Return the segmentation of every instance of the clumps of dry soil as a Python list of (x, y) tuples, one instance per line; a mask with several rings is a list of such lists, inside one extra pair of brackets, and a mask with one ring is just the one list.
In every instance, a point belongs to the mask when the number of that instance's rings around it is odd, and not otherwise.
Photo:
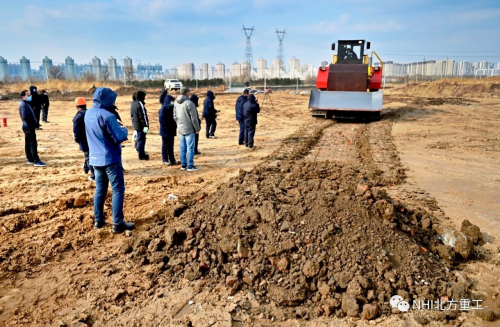
[[(139, 265), (155, 265), (154, 274), (166, 276), (173, 284), (184, 278), (195, 284), (202, 280), (204, 287), (213, 288), (223, 284), (229, 297), (240, 292), (250, 293), (263, 305), (272, 303), (282, 308), (288, 317), (307, 318), (314, 316), (348, 316), (369, 319), (394, 313), (388, 302), (392, 295), (398, 294), (408, 301), (420, 299), (434, 300), (444, 296), (454, 299), (465, 297), (469, 284), (458, 282), (452, 271), (454, 263), (472, 255), (465, 253), (475, 248), (469, 236), (464, 236), (465, 245), (455, 248), (440, 241), (438, 232), (440, 224), (439, 220), (423, 208), (406, 206), (397, 199), (390, 198), (382, 188), (374, 187), (357, 168), (333, 163), (290, 162), (274, 161), (248, 172), (241, 171), (239, 176), (220, 188), (213, 194), (201, 199), (179, 216), (168, 214), (156, 225), (152, 225), (147, 238), (134, 236), (124, 241), (121, 252)], [(459, 311), (447, 311), (445, 316), (454, 320)], [(474, 227), (466, 226), (468, 232)]]

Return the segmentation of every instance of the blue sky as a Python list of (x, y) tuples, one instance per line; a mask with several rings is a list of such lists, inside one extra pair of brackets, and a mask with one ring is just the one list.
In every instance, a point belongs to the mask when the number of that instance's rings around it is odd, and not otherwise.
[(56, 63), (62, 63), (68, 54), (78, 63), (88, 63), (95, 55), (104, 60), (112, 56), (119, 59), (129, 56), (136, 63), (159, 63), (168, 68), (187, 62), (216, 64), (219, 60), (228, 66), (235, 61), (241, 62), (244, 58), (245, 40), (242, 25), (256, 28), (252, 38), (254, 65), (261, 56), (270, 64), (277, 54), (278, 43), (275, 31), (287, 29), (284, 44), (285, 62), (292, 57), (299, 58), (302, 64), (319, 64), (323, 60), (330, 61), (333, 53), (330, 49), (331, 43), (339, 39), (366, 39), (385, 61), (406, 62), (447, 58), (459, 60), (500, 62), (500, 0), (465, 1), (461, 0), (401, 0), (397, 1), (333, 0), (250, 0), (244, 1), (222, 0), (144, 0), (66, 1), (58, 0), (25, 2), (0, 0), (0, 34), (2, 38), (0, 54), (10, 62), (18, 62), (23, 55), (30, 59), (34, 68), (46, 55)]

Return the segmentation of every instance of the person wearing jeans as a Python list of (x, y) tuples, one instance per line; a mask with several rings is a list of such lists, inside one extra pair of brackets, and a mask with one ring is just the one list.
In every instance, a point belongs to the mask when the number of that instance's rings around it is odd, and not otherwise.
[(189, 167), (194, 167), (194, 159), (195, 137), (195, 133), (191, 133), (186, 135), (179, 134), (180, 150), (180, 154), (181, 168), (186, 166), (188, 171), (194, 171)]
[(189, 101), (190, 89), (187, 87), (182, 87), (179, 95), (174, 103), (174, 111), (173, 113), (179, 135), (180, 148), (181, 170), (193, 171), (197, 171), (198, 169), (194, 164), (195, 135), (199, 133), (200, 127), (196, 108), (193, 102)]
[(114, 106), (117, 96), (115, 92), (108, 88), (101, 87), (96, 89), (93, 98), (93, 106), (86, 113), (84, 118), (86, 134), (90, 152), (90, 165), (94, 167), (95, 175), (96, 188), (94, 196), (94, 228), (99, 229), (105, 226), (104, 204), (108, 189), (108, 185), (111, 184), (112, 194), (113, 233), (121, 233), (125, 231), (134, 229), (136, 225), (124, 221), (123, 209), (125, 186), (121, 154), (121, 143), (127, 140), (128, 132), (127, 128), (122, 126), (111, 111)]
[(20, 94), (21, 100), (19, 104), (19, 113), (23, 123), (22, 128), (25, 135), (25, 151), (27, 159), (27, 163), (35, 166), (36, 167), (44, 167), (47, 165), (39, 159), (37, 150), (37, 146), (36, 129), (40, 126), (35, 114), (30, 104), (32, 97), (29, 91), (23, 90)]
[[(198, 121), (199, 121), (200, 127), (201, 129), (201, 120), (199, 116), (198, 110), (199, 104), (199, 99), (197, 95), (193, 94), (191, 94), (189, 98), (190, 101), (193, 102), (197, 110)], [(197, 134), (195, 134), (195, 147), (194, 151), (195, 155), (200, 155), (201, 153), (198, 146), (199, 144), (199, 133)]]
[(125, 224), (124, 219), (123, 206), (125, 189), (124, 176), (124, 172), (121, 161), (110, 165), (98, 167), (99, 166), (94, 167), (96, 187), (94, 199), (94, 208), (95, 224), (104, 225), (105, 219), (104, 210), (104, 206), (109, 184), (111, 184), (112, 192), (112, 204), (113, 226), (113, 231), (115, 231), (115, 226), (120, 226)]

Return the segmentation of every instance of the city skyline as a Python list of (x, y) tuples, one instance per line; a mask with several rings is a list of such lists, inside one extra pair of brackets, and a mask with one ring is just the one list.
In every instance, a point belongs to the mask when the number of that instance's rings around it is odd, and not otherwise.
[[(53, 66), (60, 66), (65, 79), (81, 79), (85, 73), (89, 73), (99, 80), (146, 79), (163, 79), (168, 78), (191, 79), (209, 79), (218, 78), (227, 79), (243, 76), (248, 64), (244, 62), (234, 62), (228, 65), (219, 61), (215, 65), (204, 62), (197, 66), (193, 63), (185, 63), (169, 68), (165, 68), (159, 64), (152, 65), (138, 63), (134, 65), (133, 59), (127, 56), (122, 61), (123, 65), (118, 64), (117, 60), (111, 55), (107, 61), (94, 56), (89, 63), (79, 64), (70, 56), (66, 57), (64, 64), (54, 63), (52, 59), (45, 55), (37, 69), (30, 64), (39, 62), (32, 62), (24, 56), (19, 60), (19, 64), (7, 61), (4, 57), (0, 56), (0, 81), (6, 77), (18, 77), (22, 80), (27, 80), (31, 77), (43, 80), (49, 79), (52, 74), (48, 74)], [(471, 62), (467, 61), (457, 61), (453, 59), (439, 60), (431, 60), (403, 63), (391, 61), (385, 61), (383, 73), (387, 77), (419, 76), (436, 77), (463, 76), (500, 76), (500, 62), (478, 61)], [(281, 58), (276, 58), (269, 62), (263, 58), (258, 58), (257, 63), (251, 70), (251, 79), (272, 78), (295, 78), (303, 80), (317, 75), (317, 67), (329, 65), (329, 61), (323, 61), (317, 66), (310, 64), (301, 64), (300, 59), (292, 57), (288, 61), (288, 68)], [(133, 66), (133, 74), (126, 76), (125, 68)], [(375, 61), (374, 65), (381, 65)]]
[(85, 62), (91, 57), (108, 58), (112, 53), (119, 63), (125, 54), (137, 60), (155, 62), (167, 67), (187, 62), (223, 62), (227, 64), (244, 61), (246, 41), (242, 26), (254, 27), (251, 39), (254, 62), (260, 57), (272, 60), (279, 55), (279, 40), (276, 31), (287, 31), (282, 42), (285, 62), (293, 56), (315, 66), (332, 56), (330, 45), (340, 39), (364, 39), (372, 42), (372, 48), (386, 61), (409, 62), (431, 57), (435, 60), (444, 60), (448, 57), (460, 61), (500, 61), (500, 22), (500, 2), (493, 0), (480, 0), (473, 2), (462, 0), (451, 1), (411, 0), (402, 2), (382, 0), (374, 4), (366, 0), (340, 1), (250, 0), (243, 5), (229, 0), (194, 0), (187, 6), (172, 0), (156, 1), (111, 0), (106, 2), (49, 0), (41, 4), (31, 3), (21, 7), (15, 1), (3, 1), (0, 14), (3, 39), (2, 54), (5, 58), (37, 58), (44, 52), (56, 63), (63, 63), (68, 53), (78, 62)]

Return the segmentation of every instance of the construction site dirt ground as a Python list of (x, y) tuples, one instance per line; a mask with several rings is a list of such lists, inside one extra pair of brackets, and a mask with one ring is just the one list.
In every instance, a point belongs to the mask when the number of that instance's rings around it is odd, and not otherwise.
[[(92, 228), (94, 185), (83, 172), (83, 154), (73, 140), (72, 119), (76, 111), (71, 98), (52, 100), (47, 124), (37, 132), (39, 155), (48, 167), (40, 168), (27, 165), (17, 101), (0, 101), (0, 116), (8, 117), (8, 127), (0, 130), (0, 325), (53, 326), (166, 326), (170, 325), (219, 326), (353, 326), (358, 325), (407, 326), (452, 324), (456, 326), (496, 326), (500, 317), (500, 160), (500, 100), (475, 98), (437, 98), (389, 93), (384, 100), (384, 115), (380, 121), (368, 123), (341, 122), (312, 118), (307, 108), (308, 96), (283, 93), (272, 94), (259, 115), (254, 150), (237, 145), (238, 124), (234, 118), (234, 105), (237, 95), (216, 93), (215, 107), (220, 110), (215, 140), (205, 138), (203, 121), (199, 148), (202, 154), (194, 157), (198, 172), (186, 172), (163, 165), (161, 158), (161, 138), (158, 133), (158, 95), (151, 91), (145, 101), (151, 123), (146, 145), (151, 160), (140, 161), (130, 140), (124, 143), (123, 154), (126, 188), (124, 211), (126, 220), (135, 222), (137, 229), (129, 236), (112, 234), (110, 226), (98, 231)], [(377, 316), (368, 321), (347, 313), (349, 308), (335, 304), (346, 292), (336, 276), (331, 294), (324, 294), (322, 280), (307, 276), (308, 296), (291, 305), (284, 300), (295, 276), (309, 266), (309, 257), (320, 260), (323, 246), (331, 247), (329, 263), (335, 268), (335, 249), (343, 250), (343, 245), (317, 243), (328, 237), (320, 232), (331, 224), (333, 234), (337, 223), (327, 219), (324, 226), (311, 226), (302, 216), (315, 221), (314, 210), (326, 217), (330, 199), (314, 209), (314, 197), (307, 198), (307, 192), (319, 196), (324, 185), (325, 171), (340, 174), (329, 182), (338, 188), (331, 196), (346, 208), (372, 208), (379, 197), (374, 190), (382, 189), (403, 208), (420, 208), (432, 216), (433, 223), (459, 230), (464, 219), (481, 228), (484, 243), (469, 260), (445, 263), (436, 257), (423, 258), (431, 263), (428, 273), (431, 279), (436, 268), (436, 283), (448, 273), (468, 286), (467, 297), (482, 301), (496, 321), (489, 322), (476, 309), (446, 316), (424, 311), (398, 312), (387, 310), (388, 303), (382, 295)], [(291, 201), (289, 217), (269, 224), (261, 211), (256, 222), (248, 212), (252, 206), (265, 207), (259, 197), (267, 190), (282, 188), (272, 184), (276, 174), (293, 185), (307, 179), (323, 186), (296, 193), (291, 186), (282, 201)], [(238, 258), (240, 243), (233, 250), (234, 258), (221, 242), (223, 259), (219, 258), (217, 240), (224, 243), (232, 234), (241, 236), (243, 230), (252, 236), (249, 266)], [(413, 229), (405, 231), (401, 226), (381, 221), (381, 228), (394, 228), (407, 246), (422, 245)], [(263, 266), (269, 265), (253, 287), (244, 277), (255, 256)], [(116, 102), (131, 139), (132, 129), (129, 112), (131, 96), (120, 96)], [(288, 252), (273, 252), (268, 249), (286, 242), (291, 236), (295, 242)], [(370, 181), (373, 195), (358, 189), (362, 174)], [(354, 226), (359, 223), (345, 210), (337, 214)], [(187, 231), (174, 245), (172, 229)], [(367, 248), (362, 256), (370, 259), (380, 255)], [(299, 203), (291, 203), (301, 195), (307, 205), (302, 212)], [(199, 261), (200, 272), (184, 273)], [(111, 202), (106, 200), (107, 221), (111, 220)], [(218, 268), (202, 273), (207, 262)], [(397, 255), (406, 261), (406, 249), (402, 247)], [(243, 227), (238, 220), (242, 213), (248, 214)], [(228, 222), (219, 231), (219, 216)], [(240, 276), (234, 285), (229, 277)], [(351, 232), (341, 225), (345, 236)], [(423, 249), (418, 258), (431, 250)], [(234, 208), (234, 215), (224, 212)], [(278, 204), (283, 195), (276, 194)], [(267, 235), (259, 241), (256, 235)], [(178, 142), (174, 150), (178, 158)], [(282, 284), (284, 291), (275, 291)]]

